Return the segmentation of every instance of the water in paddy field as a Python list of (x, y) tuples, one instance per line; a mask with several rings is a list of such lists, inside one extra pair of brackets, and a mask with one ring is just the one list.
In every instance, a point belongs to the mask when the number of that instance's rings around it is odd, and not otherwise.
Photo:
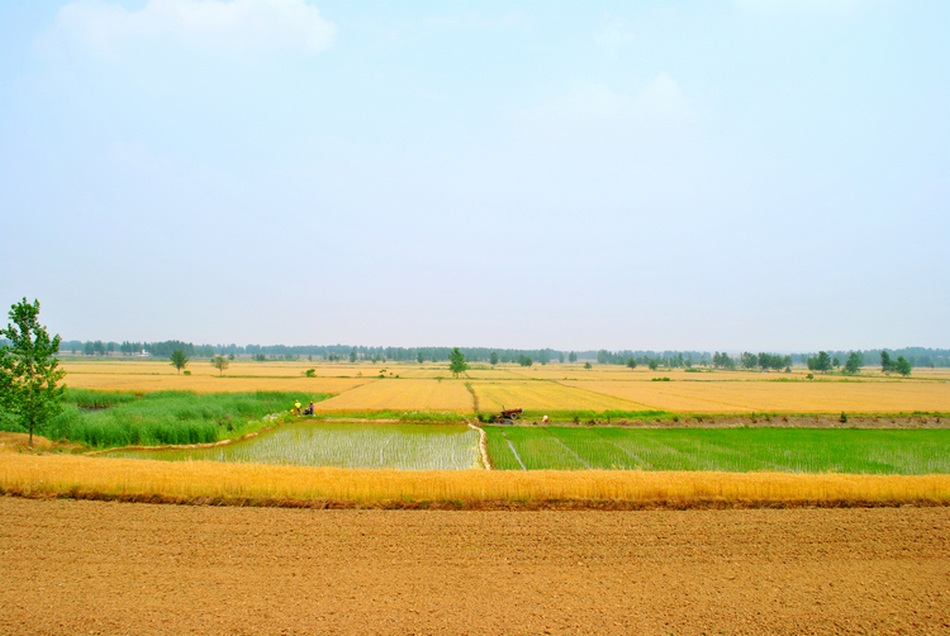
[(281, 426), (250, 439), (219, 447), (188, 449), (118, 450), (107, 454), (111, 457), (157, 459), (174, 461), (195, 460), (358, 468), (387, 468), (412, 470), (465, 469), (477, 466), (479, 461), (478, 433), (464, 425), (312, 423), (296, 423)]

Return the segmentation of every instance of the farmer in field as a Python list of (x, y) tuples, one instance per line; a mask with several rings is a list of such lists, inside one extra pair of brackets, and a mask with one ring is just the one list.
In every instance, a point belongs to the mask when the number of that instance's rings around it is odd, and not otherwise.
[(297, 400), (294, 405), (294, 409), (293, 412), (298, 415), (302, 414), (301, 413), (301, 404), (299, 400)]
[(306, 410), (304, 411), (304, 415), (314, 415), (314, 403), (315, 402), (311, 401), (308, 406)]

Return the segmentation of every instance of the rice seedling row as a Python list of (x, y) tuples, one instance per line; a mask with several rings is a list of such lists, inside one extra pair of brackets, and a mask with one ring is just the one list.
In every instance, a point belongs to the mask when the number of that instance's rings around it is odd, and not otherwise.
[(463, 425), (433, 426), (413, 424), (300, 423), (282, 425), (253, 438), (222, 446), (201, 448), (141, 450), (115, 450), (107, 454), (111, 457), (154, 459), (177, 461), (210, 461), (350, 468), (387, 468), (403, 470), (455, 470), (473, 468), (479, 466), (478, 432)]
[(607, 469), (663, 471), (725, 471), (730, 472), (773, 471), (797, 473), (914, 474), (950, 474), (950, 431), (943, 429), (905, 430), (733, 429), (648, 429), (559, 427), (486, 427), (489, 455), (496, 469), (558, 470)]

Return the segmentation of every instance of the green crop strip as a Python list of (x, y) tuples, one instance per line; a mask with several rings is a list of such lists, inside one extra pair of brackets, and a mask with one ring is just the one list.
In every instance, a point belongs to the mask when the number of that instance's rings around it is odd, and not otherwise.
[(497, 469), (520, 469), (512, 456), (511, 444), (529, 470), (544, 469), (575, 470), (584, 468), (745, 472), (770, 471), (805, 473), (830, 472), (864, 474), (950, 474), (950, 429), (905, 430), (747, 429), (652, 429), (557, 427), (486, 427), (489, 455)]

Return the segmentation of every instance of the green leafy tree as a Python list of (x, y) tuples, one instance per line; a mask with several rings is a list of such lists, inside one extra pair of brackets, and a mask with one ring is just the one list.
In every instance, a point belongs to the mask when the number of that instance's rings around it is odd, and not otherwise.
[(493, 366), (498, 364), (499, 360), (497, 352), (492, 351), (489, 360), (491, 365)]
[(825, 351), (820, 351), (817, 357), (809, 357), (807, 360), (807, 366), (810, 371), (819, 371), (826, 372), (832, 369), (832, 361), (830, 355)]
[(894, 368), (897, 372), (906, 377), (910, 375), (912, 368), (910, 362), (902, 356), (898, 356), (896, 363), (894, 363)]
[(724, 352), (720, 353), (716, 352), (713, 357), (713, 366), (717, 368), (722, 368), (730, 370), (734, 370), (736, 367), (736, 361)]
[(60, 403), (66, 387), (57, 385), (66, 372), (58, 368), (57, 354), (61, 340), (59, 335), (50, 338), (48, 332), (38, 321), (40, 306), (38, 299), (31, 304), (24, 297), (21, 302), (14, 304), (9, 312), (10, 324), (0, 331), (0, 336), (9, 340), (9, 344), (0, 346), (0, 407), (19, 418), (29, 433), (29, 447), (32, 448), (34, 430), (41, 430), (46, 422), (61, 411)]
[(424, 355), (421, 351), (417, 353), (416, 359), (419, 364), (423, 364), (424, 362)]
[(886, 350), (882, 350), (880, 354), (882, 372), (887, 373), (894, 370), (894, 363), (889, 354)]
[(844, 368), (845, 373), (849, 375), (857, 374), (863, 364), (863, 356), (857, 352), (851, 351), (845, 363)]
[(756, 355), (749, 352), (743, 352), (740, 357), (740, 364), (742, 368), (749, 370), (754, 369), (757, 365), (758, 361), (758, 357)]
[(229, 364), (229, 360), (225, 356), (221, 355), (215, 355), (211, 360), (211, 365), (219, 370), (219, 375), (223, 375), (224, 370), (228, 368)]
[(636, 361), (633, 357), (629, 357), (626, 363), (626, 366), (631, 369), (636, 369), (637, 365)]
[(189, 361), (184, 351), (180, 349), (174, 349), (170, 355), (171, 365), (177, 369), (179, 374), (187, 365)]
[(577, 356), (576, 352), (572, 351), (571, 351), (568, 356), (568, 361), (572, 363), (578, 362), (577, 361)]
[(456, 346), (449, 354), (450, 369), (454, 376), (457, 377), (462, 373), (467, 370), (468, 366), (463, 353)]

